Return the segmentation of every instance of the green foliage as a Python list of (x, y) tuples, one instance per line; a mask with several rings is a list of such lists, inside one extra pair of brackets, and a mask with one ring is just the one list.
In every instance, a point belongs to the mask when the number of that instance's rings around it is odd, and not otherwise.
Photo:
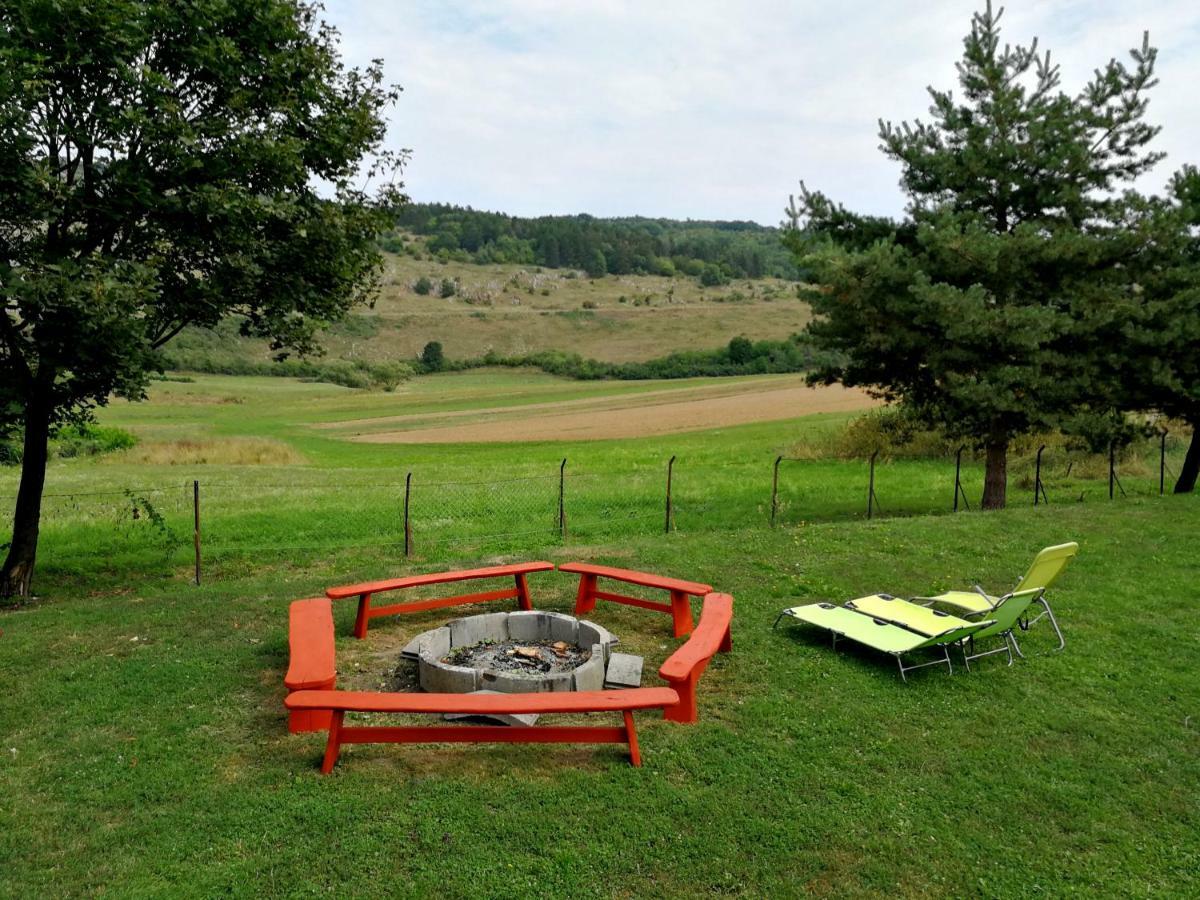
[[(765, 276), (795, 278), (801, 275), (791, 256), (780, 242), (780, 230), (746, 222), (705, 222), (634, 218), (598, 219), (591, 216), (549, 216), (529, 219), (441, 204), (409, 204), (396, 217), (396, 225), (427, 237), (431, 250), (480, 263), (534, 264), (553, 268), (566, 267), (586, 270), (590, 276), (643, 273), (672, 276), (678, 271), (697, 278), (710, 262), (736, 277), (758, 278)], [(389, 231), (379, 238), (381, 246), (393, 246)], [(599, 265), (598, 252), (604, 256), (604, 266)]]
[(744, 364), (749, 362), (754, 356), (754, 347), (751, 341), (747, 338), (743, 336), (734, 337), (729, 343), (728, 348), (728, 356), (731, 362), (735, 364)]
[(442, 298), (448, 298), (454, 296), (457, 290), (454, 280), (447, 278), (441, 280), (439, 292), (439, 296)]
[(719, 265), (710, 263), (703, 266), (699, 276), (699, 280), (702, 285), (708, 287), (724, 285), (728, 283), (728, 278)]
[(955, 438), (989, 445), (995, 454), (996, 502), (1003, 503), (1002, 459), (1006, 447), (1018, 435), (1066, 426), (1082, 412), (1105, 413), (1102, 385), (1114, 347), (1105, 329), (1128, 305), (1146, 271), (1147, 252), (1164, 236), (1165, 219), (1133, 194), (1118, 195), (1117, 188), (1147, 171), (1162, 156), (1146, 148), (1158, 130), (1142, 122), (1156, 54), (1147, 42), (1133, 52), (1132, 69), (1111, 61), (1076, 95), (1060, 91), (1058, 68), (1032, 47), (1001, 45), (997, 16), (989, 8), (974, 17), (959, 68), (960, 93), (931, 89), (933, 121), (880, 126), (884, 154), (900, 164), (910, 214), (902, 223), (855, 215), (805, 187), (790, 209), (794, 227), (787, 239), (821, 286), (807, 294), (817, 316), (808, 330), (822, 345), (844, 354), (842, 360), (815, 373), (812, 380), (868, 386)]
[(442, 371), (445, 362), (442, 344), (436, 341), (431, 341), (425, 345), (422, 351), (420, 359), (422, 365), (426, 371), (433, 372)]
[(433, 285), (431, 280), (425, 276), (420, 276), (413, 285), (413, 289), (416, 294), (424, 296), (431, 293)]

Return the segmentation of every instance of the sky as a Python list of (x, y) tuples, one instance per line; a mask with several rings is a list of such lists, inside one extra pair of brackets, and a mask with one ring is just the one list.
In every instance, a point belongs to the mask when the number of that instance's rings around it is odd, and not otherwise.
[[(413, 151), (404, 182), (413, 200), (447, 202), (521, 215), (584, 213), (703, 219), (745, 219), (776, 225), (800, 180), (856, 211), (897, 216), (904, 208), (896, 166), (878, 151), (878, 121), (928, 117), (927, 85), (955, 87), (955, 67), (976, 3), (950, 0), (711, 2), (707, 0), (325, 0), (325, 19), (340, 30), (346, 63), (360, 66), (382, 57), (388, 80), (404, 88), (390, 115), (389, 146)], [(1194, 0), (1012, 0), (1001, 21), (1005, 40), (1026, 45), (1034, 36), (1061, 66), (1063, 89), (1075, 94), (1098, 66), (1140, 44), (1145, 29), (1159, 50), (1158, 86), (1152, 92), (1148, 119), (1163, 128), (1156, 142), (1169, 157), (1137, 187), (1156, 192), (1184, 162), (1200, 163), (1200, 2)]]

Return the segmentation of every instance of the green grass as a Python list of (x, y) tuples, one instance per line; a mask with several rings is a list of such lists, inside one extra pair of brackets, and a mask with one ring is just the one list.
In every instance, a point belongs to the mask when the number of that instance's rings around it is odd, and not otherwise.
[[(1105, 483), (1051, 472), (1051, 506), (1032, 509), (1014, 484), (1012, 509), (997, 513), (922, 514), (950, 506), (953, 461), (899, 461), (878, 467), (877, 490), (888, 518), (864, 522), (866, 464), (831, 460), (784, 463), (782, 528), (766, 528), (773, 457), (843, 425), (836, 415), (659, 438), (613, 442), (397, 447), (349, 443), (313, 424), (346, 418), (496, 406), (498, 395), (529, 403), (637, 389), (628, 385), (579, 385), (518, 373), (474, 373), (415, 382), (406, 393), (387, 397), (277, 379), (208, 379), (157, 386), (154, 403), (107, 409), (102, 419), (154, 442), (189, 436), (275, 439), (305, 456), (293, 466), (133, 464), (117, 456), (55, 462), (35, 602), (0, 612), (0, 895), (404, 895), (830, 895), (1193, 895), (1200, 891), (1200, 695), (1195, 676), (1196, 498), (1148, 496), (1156, 486), (1142, 463), (1130, 461), (1129, 500), (1103, 501)], [(352, 746), (330, 778), (319, 777), (320, 735), (288, 735), (282, 705), (288, 603), (337, 582), (521, 558), (583, 558), (705, 580), (735, 595), (734, 653), (714, 660), (701, 683), (701, 723), (687, 728), (640, 715), (644, 768), (629, 767), (618, 747)], [(970, 673), (923, 670), (902, 684), (891, 661), (791, 625), (769, 626), (782, 606), (881, 591), (914, 595), (978, 582), (998, 591), (1013, 582), (1040, 546), (1077, 539), (1082, 551), (1052, 595), (1068, 648), (1052, 654), (1052, 632), (1040, 626), (1022, 642), (1031, 657), (1010, 669), (986, 659)], [(369, 688), (386, 676), (407, 638), (453, 615), (445, 610), (376, 623), (365, 643), (350, 639), (351, 604), (336, 607), (341, 684)], [(666, 616), (602, 603), (594, 617), (647, 659), (645, 684), (675, 645)], [(189, 584), (190, 478), (203, 483), (207, 563), (202, 587)], [(415, 470), (417, 558), (406, 562), (396, 546), (403, 474)], [(574, 583), (554, 573), (532, 579), (536, 605), (569, 611)], [(665, 459), (676, 453), (676, 533), (660, 534)], [(553, 534), (559, 459), (568, 456), (568, 540)], [(144, 496), (181, 543), (168, 545), (145, 512)], [(0, 494), (10, 493), (15, 472), (0, 473)], [(977, 497), (979, 470), (970, 464), (968, 491)]]

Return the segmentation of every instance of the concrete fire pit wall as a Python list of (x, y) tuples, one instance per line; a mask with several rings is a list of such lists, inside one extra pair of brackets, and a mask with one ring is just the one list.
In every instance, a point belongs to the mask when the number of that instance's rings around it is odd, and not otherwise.
[[(467, 693), (477, 690), (490, 690), (508, 693), (602, 690), (607, 662), (617, 638), (601, 626), (563, 614), (543, 611), (519, 611), (484, 614), (462, 618), (416, 636), (402, 651), (402, 656), (418, 660), (420, 685), (426, 692)], [(592, 649), (590, 658), (572, 671), (532, 677), (451, 665), (440, 661), (454, 649), (490, 641), (509, 641), (561, 641)]]

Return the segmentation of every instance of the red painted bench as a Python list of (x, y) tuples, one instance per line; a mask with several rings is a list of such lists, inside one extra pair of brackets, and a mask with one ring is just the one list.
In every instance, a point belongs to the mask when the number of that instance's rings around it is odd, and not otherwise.
[[(289, 639), (290, 663), (284, 681), (289, 693), (310, 690), (333, 690), (336, 682), (336, 673), (332, 603), (327, 597), (294, 601), (289, 608)], [(293, 710), (289, 716), (289, 731), (295, 733), (325, 730), (330, 726), (331, 715), (328, 711), (312, 710)]]
[[(673, 616), (674, 636), (681, 637), (689, 634), (693, 628), (689, 596), (703, 597), (714, 590), (710, 585), (630, 570), (578, 562), (571, 562), (559, 566), (559, 571), (579, 574), (580, 578), (574, 615), (580, 616), (593, 610), (598, 599), (669, 613)], [(611, 580), (668, 591), (670, 595), (670, 603), (665, 603), (599, 590), (597, 584), (599, 577)]]
[[(551, 571), (555, 568), (551, 562), (535, 561), (531, 562), (465, 570), (417, 575), (326, 589), (326, 597), (333, 599), (358, 598), (358, 609), (354, 629), (356, 638), (365, 638), (370, 618), (473, 603), (516, 598), (520, 609), (529, 610), (533, 609), (526, 576), (536, 572)], [(516, 585), (512, 588), (404, 603), (372, 608), (371, 601), (375, 594), (391, 591), (436, 584), (513, 576)]]
[[(303, 690), (288, 694), (284, 704), (292, 712), (329, 716), (327, 744), (321, 767), (322, 773), (329, 773), (337, 762), (342, 744), (383, 742), (388, 743), (464, 742), (627, 743), (632, 765), (642, 765), (633, 716), (633, 711), (660, 708), (671, 722), (696, 722), (696, 685), (714, 652), (731, 649), (730, 630), (733, 607), (732, 597), (722, 594), (706, 595), (700, 622), (693, 636), (664, 663), (659, 672), (673, 686), (622, 690), (525, 694), (443, 694), (356, 692), (332, 690)], [(568, 726), (345, 726), (346, 712), (396, 713), (531, 714), (612, 712), (621, 711), (624, 725), (616, 727)], [(327, 637), (332, 649), (332, 630)]]

